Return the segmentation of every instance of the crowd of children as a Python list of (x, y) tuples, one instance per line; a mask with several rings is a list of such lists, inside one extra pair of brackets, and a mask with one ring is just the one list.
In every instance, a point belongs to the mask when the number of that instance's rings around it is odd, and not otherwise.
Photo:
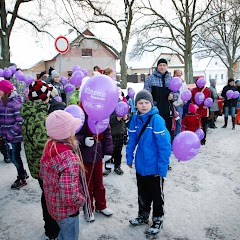
[[(206, 132), (207, 126), (217, 128), (214, 122), (218, 109), (217, 103), (218, 95), (215, 88), (216, 80), (210, 78), (211, 88), (197, 86), (192, 89), (192, 98), (187, 102), (182, 101), (180, 97), (182, 92), (187, 89), (186, 83), (182, 80), (182, 88), (177, 92), (172, 93), (169, 87), (171, 75), (167, 70), (167, 63), (166, 59), (160, 59), (155, 70), (144, 83), (144, 89), (138, 92), (136, 96), (124, 96), (119, 82), (115, 82), (119, 89), (119, 100), (128, 103), (129, 111), (123, 116), (119, 116), (114, 111), (110, 117), (110, 124), (102, 133), (96, 134), (92, 133), (87, 123), (88, 115), (84, 112), (86, 122), (82, 123), (80, 118), (74, 118), (70, 113), (63, 111), (68, 104), (75, 104), (82, 107), (80, 86), (76, 87), (75, 92), (70, 95), (66, 94), (58, 72), (51, 67), (49, 74), (41, 73), (38, 79), (31, 83), (28, 88), (27, 98), (23, 100), (16, 92), (12, 83), (7, 80), (0, 80), (0, 148), (6, 163), (13, 162), (17, 171), (17, 178), (12, 185), (11, 189), (19, 189), (27, 184), (28, 174), (25, 169), (20, 155), (22, 142), (24, 146), (29, 170), (32, 177), (37, 179), (42, 191), (41, 202), (46, 239), (75, 240), (79, 239), (79, 209), (83, 209), (86, 221), (91, 222), (95, 221), (94, 211), (109, 217), (114, 212), (107, 207), (106, 190), (104, 185), (103, 176), (108, 176), (113, 168), (117, 175), (124, 174), (121, 166), (123, 145), (126, 144), (126, 155), (127, 165), (131, 168), (135, 163), (138, 197), (138, 216), (128, 222), (134, 226), (148, 223), (152, 207), (152, 226), (146, 231), (150, 234), (157, 234), (162, 227), (164, 215), (164, 185), (169, 167), (172, 141), (180, 132), (186, 130), (194, 132), (201, 127), (205, 134), (201, 142), (204, 146), (206, 142)], [(223, 90), (225, 123), (222, 127), (226, 129), (229, 111), (232, 117), (232, 129), (235, 129), (235, 117), (237, 100), (230, 99), (225, 95), (228, 89), (240, 91), (239, 80), (234, 88), (234, 79), (229, 79), (228, 84)], [(206, 98), (211, 96), (214, 104), (210, 109), (201, 104), (197, 104), (194, 97), (198, 92), (202, 92)], [(104, 74), (112, 78), (115, 72), (110, 67), (103, 70), (95, 65), (93, 75)], [(182, 78), (182, 70), (174, 70), (174, 76)], [(56, 95), (61, 97), (62, 102), (55, 100)], [(129, 88), (128, 93), (134, 89)]]

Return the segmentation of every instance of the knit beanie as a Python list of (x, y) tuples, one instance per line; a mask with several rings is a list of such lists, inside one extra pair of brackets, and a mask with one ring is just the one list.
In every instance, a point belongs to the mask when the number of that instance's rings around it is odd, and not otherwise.
[(168, 65), (167, 60), (163, 58), (162, 58), (158, 60), (157, 65), (157, 67), (160, 63), (164, 63)]
[(11, 93), (14, 89), (14, 87), (10, 81), (6, 80), (1, 80), (0, 83), (0, 90), (4, 92), (4, 93), (11, 94)]
[(29, 85), (29, 92), (28, 94), (29, 100), (39, 102), (44, 101), (48, 99), (51, 93), (51, 90), (47, 83), (43, 81), (38, 80), (33, 82)]
[(195, 105), (191, 103), (190, 103), (188, 108), (188, 112), (192, 114), (196, 114), (196, 112), (197, 110)]
[(142, 99), (144, 99), (152, 103), (151, 104), (153, 107), (153, 100), (152, 96), (150, 92), (144, 89), (139, 92), (137, 94), (135, 98), (135, 105), (137, 105), (137, 102), (141, 100)]
[(46, 120), (46, 125), (47, 135), (53, 139), (58, 140), (63, 140), (75, 135), (76, 130), (80, 128), (82, 124), (82, 120), (79, 118), (75, 118), (69, 113), (65, 111), (61, 110), (56, 110), (51, 113), (48, 116)]
[(56, 77), (60, 77), (60, 74), (55, 70), (54, 69), (51, 73), (52, 80), (53, 79)]

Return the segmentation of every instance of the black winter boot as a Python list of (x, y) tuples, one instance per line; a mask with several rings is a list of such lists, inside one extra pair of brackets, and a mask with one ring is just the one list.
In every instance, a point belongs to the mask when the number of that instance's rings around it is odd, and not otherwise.
[(232, 117), (232, 130), (235, 130), (235, 117)]
[(226, 128), (227, 126), (228, 121), (228, 117), (224, 117), (224, 123), (225, 123), (223, 127), (222, 125), (222, 128)]

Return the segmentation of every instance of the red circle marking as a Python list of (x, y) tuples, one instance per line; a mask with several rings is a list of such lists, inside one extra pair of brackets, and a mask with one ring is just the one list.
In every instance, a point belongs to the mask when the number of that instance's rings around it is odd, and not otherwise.
[[(54, 44), (57, 51), (61, 53), (66, 53), (69, 49), (69, 43), (67, 38), (63, 36), (60, 36), (55, 39), (55, 44)], [(64, 46), (59, 46), (60, 41), (63, 45)]]

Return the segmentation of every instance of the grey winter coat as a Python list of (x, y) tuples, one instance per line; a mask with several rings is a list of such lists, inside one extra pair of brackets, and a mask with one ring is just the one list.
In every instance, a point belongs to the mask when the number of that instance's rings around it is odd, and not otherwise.
[(213, 104), (210, 108), (211, 113), (212, 112), (219, 111), (218, 102), (218, 96), (217, 91), (215, 87), (215, 79), (211, 79), (209, 80), (210, 82), (210, 86), (209, 88), (211, 92), (211, 96), (213, 100)]

